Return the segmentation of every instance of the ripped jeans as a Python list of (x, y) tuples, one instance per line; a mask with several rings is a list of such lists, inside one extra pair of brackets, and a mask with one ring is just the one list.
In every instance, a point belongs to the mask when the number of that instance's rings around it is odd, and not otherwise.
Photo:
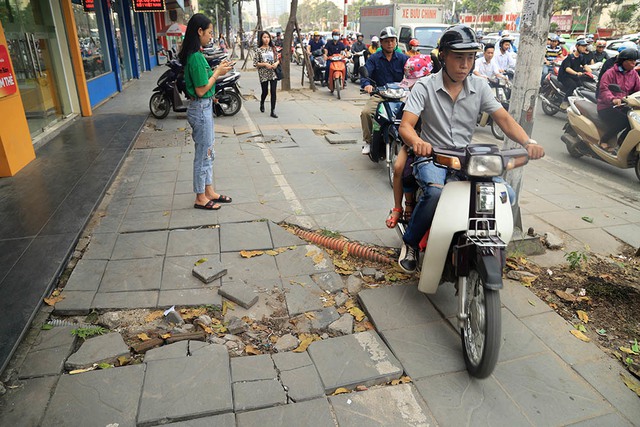
[(215, 156), (214, 149), (214, 129), (212, 103), (212, 98), (198, 98), (190, 102), (187, 111), (187, 119), (192, 128), (192, 136), (195, 143), (195, 148), (193, 172), (193, 189), (194, 193), (199, 194), (205, 193), (205, 186), (213, 184), (213, 161)]
[[(415, 207), (410, 221), (403, 238), (404, 242), (412, 247), (417, 249), (420, 241), (432, 224), (436, 209), (444, 184), (451, 181), (459, 181), (465, 179), (458, 172), (439, 167), (432, 162), (428, 161), (414, 165), (413, 173), (423, 192), (422, 196)], [(509, 199), (513, 205), (515, 202), (515, 191), (500, 177), (494, 177), (492, 181), (506, 184)], [(425, 159), (419, 158), (415, 160)]]

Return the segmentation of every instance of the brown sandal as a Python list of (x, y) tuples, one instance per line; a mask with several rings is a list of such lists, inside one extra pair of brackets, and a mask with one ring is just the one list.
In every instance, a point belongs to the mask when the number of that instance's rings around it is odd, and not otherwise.
[[(394, 207), (390, 212), (390, 213), (386, 221), (386, 226), (389, 228), (395, 228), (399, 220), (402, 215), (403, 211), (401, 208), (398, 208)], [(397, 213), (398, 215), (395, 214)]]

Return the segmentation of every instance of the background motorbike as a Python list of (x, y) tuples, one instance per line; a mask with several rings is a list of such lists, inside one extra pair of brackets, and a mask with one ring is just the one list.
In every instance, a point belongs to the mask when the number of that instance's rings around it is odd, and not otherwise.
[(360, 51), (358, 52), (353, 52), (350, 59), (347, 63), (347, 73), (350, 78), (351, 82), (354, 83), (359, 79), (359, 71), (360, 67), (364, 65), (364, 51)]
[(346, 82), (346, 56), (339, 54), (335, 54), (328, 57), (326, 60), (330, 62), (329, 69), (328, 86), (331, 93), (336, 92), (338, 99), (341, 99), (341, 90), (345, 88)]
[[(311, 61), (313, 72), (314, 73), (313, 78), (314, 82), (319, 82), (323, 88), (325, 85), (325, 80), (324, 78), (326, 62), (323, 56), (322, 49), (317, 49), (311, 53), (310, 61)], [(307, 67), (303, 67), (303, 72), (306, 77), (309, 78), (308, 74)]]
[[(640, 123), (634, 118), (640, 111), (640, 92), (624, 98), (621, 108), (626, 109), (629, 122), (630, 130), (625, 137), (617, 151), (611, 152), (600, 147), (601, 139), (603, 133), (607, 126), (598, 116), (595, 98), (588, 98), (583, 91), (577, 89), (574, 96), (569, 98), (570, 106), (567, 111), (568, 120), (564, 128), (565, 132), (561, 138), (571, 156), (577, 158), (584, 156), (589, 156), (620, 168), (634, 168), (637, 177), (640, 181)], [(613, 92), (622, 92), (618, 85), (612, 84), (608, 88)]]
[[(489, 80), (489, 84), (493, 91), (494, 91), (496, 100), (508, 111), (509, 107), (509, 102), (511, 91), (511, 84), (509, 80), (505, 79), (497, 79), (495, 80)], [(478, 117), (477, 124), (483, 127), (489, 125), (494, 137), (500, 140), (504, 140), (504, 133), (500, 127), (495, 123), (490, 115), (485, 112), (481, 112)]]
[[(545, 114), (552, 116), (561, 111), (560, 105), (561, 105), (565, 97), (564, 86), (558, 79), (557, 75), (549, 73), (545, 78), (540, 90), (540, 97), (542, 101), (542, 108)], [(581, 82), (584, 87), (594, 92), (596, 89), (596, 83), (594, 75), (590, 73), (585, 73)]]
[(493, 178), (501, 175), (504, 171), (525, 165), (528, 161), (527, 151), (523, 148), (500, 151), (494, 144), (472, 144), (463, 149), (445, 149), (433, 148), (432, 157), (415, 162), (433, 161), (436, 165), (456, 173), (461, 180), (448, 182), (444, 185), (427, 239), (418, 288), (422, 293), (435, 294), (440, 283), (453, 282), (456, 288), (458, 325), (460, 329), (464, 360), (469, 374), (478, 378), (487, 378), (493, 371), (497, 362), (501, 343), (501, 313), (499, 292), (502, 287), (502, 270), (506, 261), (506, 247), (513, 233), (513, 217), (506, 184), (493, 182)]
[(300, 43), (296, 43), (294, 50), (293, 48), (292, 57), (292, 61), (297, 65), (303, 65), (304, 63), (304, 59), (303, 48), (301, 44)]

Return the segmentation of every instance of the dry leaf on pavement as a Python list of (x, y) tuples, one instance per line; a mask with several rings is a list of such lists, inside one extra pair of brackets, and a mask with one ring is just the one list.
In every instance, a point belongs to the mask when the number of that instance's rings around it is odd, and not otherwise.
[(354, 315), (355, 320), (358, 321), (358, 322), (363, 320), (365, 316), (365, 313), (360, 309), (356, 307), (352, 307), (348, 309), (348, 311), (353, 317)]
[(301, 339), (299, 346), (295, 349), (291, 351), (295, 352), (300, 353), (305, 351), (314, 340), (314, 338), (312, 337), (307, 337), (303, 339)]
[(585, 342), (589, 342), (592, 340), (586, 336), (583, 332), (574, 329), (569, 332), (577, 338)]
[(562, 299), (569, 302), (575, 302), (579, 299), (577, 297), (564, 291), (559, 290), (555, 290), (555, 294)]
[(628, 388), (634, 392), (640, 397), (640, 384), (634, 379), (625, 375), (626, 374), (620, 373), (620, 375), (623, 381)]
[(241, 252), (240, 250), (240, 255), (244, 258), (250, 258), (256, 256), (258, 256), (264, 254), (264, 251), (258, 250), (251, 251), (243, 250)]
[(586, 312), (582, 310), (577, 310), (577, 314), (579, 319), (586, 324), (587, 323), (589, 322), (589, 318)]
[(621, 346), (621, 347), (618, 348), (625, 353), (637, 355), (638, 353), (633, 350), (630, 348)]
[(151, 312), (150, 314), (145, 317), (145, 322), (149, 323), (159, 318), (162, 318), (163, 316), (163, 312), (162, 310), (158, 310), (158, 311)]
[(258, 355), (262, 354), (262, 352), (251, 345), (247, 345), (245, 348), (245, 352), (249, 355)]
[(339, 387), (341, 388), (337, 388), (332, 395), (337, 395), (346, 393), (350, 393), (350, 390), (347, 389), (343, 387)]
[(146, 333), (141, 333), (136, 336), (142, 341), (147, 341), (151, 339)]

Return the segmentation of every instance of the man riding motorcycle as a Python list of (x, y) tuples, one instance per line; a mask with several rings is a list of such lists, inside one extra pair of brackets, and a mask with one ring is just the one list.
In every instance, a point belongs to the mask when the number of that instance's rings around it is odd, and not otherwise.
[(592, 72), (587, 63), (588, 58), (584, 55), (587, 49), (587, 41), (583, 39), (576, 42), (576, 50), (564, 59), (560, 67), (558, 75), (558, 80), (563, 84), (564, 88), (565, 97), (560, 106), (560, 110), (565, 110), (568, 106), (568, 97), (572, 95), (575, 88), (581, 85), (584, 74)]
[[(338, 30), (332, 30), (332, 39), (325, 44), (324, 48), (324, 57), (325, 61), (330, 55), (339, 54), (346, 55), (347, 48), (340, 40), (340, 34)], [(328, 81), (331, 61), (326, 61), (325, 78), (325, 84), (328, 84)]]
[[(408, 56), (396, 50), (397, 44), (397, 35), (394, 27), (385, 27), (381, 32), (379, 37), (382, 46), (381, 50), (372, 54), (367, 61), (365, 65), (368, 71), (369, 78), (361, 78), (361, 88), (369, 94), (374, 90), (371, 80), (378, 86), (394, 82), (401, 82), (404, 77), (404, 66), (408, 58)], [(383, 99), (378, 95), (372, 95), (363, 108), (360, 115), (364, 142), (362, 154), (366, 155), (370, 153), (370, 147), (372, 135), (372, 115), (376, 110), (378, 105)]]
[(514, 72), (516, 65), (516, 61), (510, 49), (512, 44), (513, 40), (507, 37), (503, 37), (498, 43), (499, 49), (495, 54), (494, 59), (498, 65), (500, 73), (507, 75), (507, 72)]
[(376, 36), (375, 36), (371, 38), (371, 43), (368, 49), (370, 55), (376, 53), (379, 47), (379, 38)]
[(605, 49), (606, 45), (606, 41), (604, 39), (600, 39), (596, 41), (596, 50), (594, 53), (594, 63), (598, 63), (603, 62), (609, 59), (609, 55), (606, 51)]
[(409, 57), (416, 56), (414, 55), (419, 55), (420, 53), (418, 50), (419, 45), (419, 41), (418, 40), (414, 38), (409, 41), (409, 48), (406, 53)]
[(369, 54), (366, 44), (363, 41), (363, 34), (357, 32), (356, 36), (356, 40), (351, 46), (351, 52), (354, 53), (363, 51), (365, 60), (368, 58)]
[[(413, 149), (417, 157), (431, 156), (432, 146), (443, 148), (467, 147), (475, 130), (476, 119), (481, 110), (488, 112), (508, 137), (525, 147), (531, 159), (541, 158), (544, 154), (544, 149), (531, 140), (522, 128), (496, 100), (493, 92), (484, 80), (469, 74), (474, 66), (475, 56), (482, 48), (471, 27), (457, 25), (448, 28), (441, 37), (439, 43), (439, 53), (443, 68), (437, 74), (419, 80), (413, 87), (406, 104), (399, 131), (403, 141)], [(439, 198), (446, 180), (457, 178), (447, 175), (446, 169), (439, 168), (429, 161), (421, 162), (414, 167), (414, 174), (423, 191), (423, 195), (414, 210), (409, 225), (403, 237), (403, 245), (398, 263), (405, 272), (415, 272), (417, 265), (417, 253), (419, 242), (431, 225)], [(421, 134), (416, 134), (415, 125), (422, 118)]]
[(554, 62), (560, 57), (562, 53), (562, 49), (560, 46), (560, 37), (556, 34), (550, 34), (548, 38), (548, 43), (546, 49), (541, 80), (541, 84), (543, 83), (545, 78), (548, 74), (553, 72), (554, 66)]

